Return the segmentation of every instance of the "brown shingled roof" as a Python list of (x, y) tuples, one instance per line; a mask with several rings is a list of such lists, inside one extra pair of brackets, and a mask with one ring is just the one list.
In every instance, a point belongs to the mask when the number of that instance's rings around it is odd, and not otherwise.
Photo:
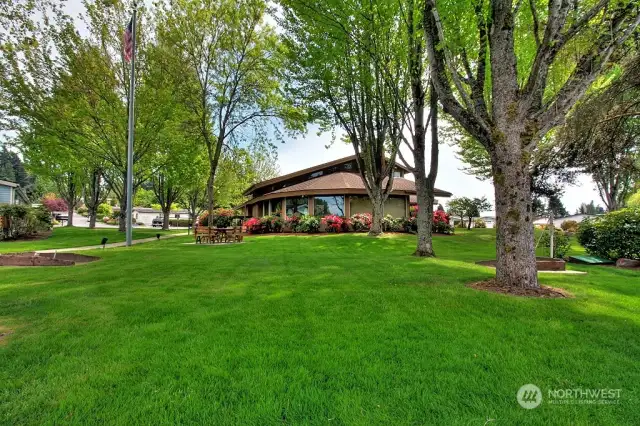
[[(363, 180), (359, 174), (347, 172), (337, 172), (328, 175), (322, 176), (287, 187), (268, 193), (250, 200), (246, 203), (254, 203), (259, 201), (292, 195), (309, 194), (307, 195), (318, 194), (340, 193), (349, 194), (366, 194), (366, 189)], [(411, 195), (416, 193), (415, 182), (407, 179), (395, 177), (393, 183), (392, 194), (403, 195)], [(451, 196), (450, 192), (435, 189), (435, 195), (443, 197)]]
[[(339, 165), (356, 159), (355, 154), (350, 156), (324, 163), (308, 168), (274, 178), (259, 182), (251, 186), (244, 191), (243, 195), (249, 195), (251, 192), (268, 185), (284, 181), (285, 180), (311, 173), (315, 171), (323, 169), (330, 166)], [(403, 170), (407, 173), (411, 172), (410, 170), (400, 163), (396, 162), (395, 166)]]

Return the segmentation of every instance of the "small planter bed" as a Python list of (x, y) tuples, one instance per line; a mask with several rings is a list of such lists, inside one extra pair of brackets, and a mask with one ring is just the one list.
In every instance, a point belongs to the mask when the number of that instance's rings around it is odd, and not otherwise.
[(92, 262), (100, 259), (99, 257), (82, 255), (71, 253), (42, 253), (27, 252), (23, 253), (5, 254), (0, 255), (0, 266), (71, 266), (84, 263)]

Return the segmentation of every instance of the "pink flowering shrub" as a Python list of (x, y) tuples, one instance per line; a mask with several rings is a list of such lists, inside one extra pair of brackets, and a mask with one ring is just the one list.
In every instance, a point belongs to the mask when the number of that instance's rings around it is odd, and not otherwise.
[(332, 232), (337, 233), (343, 231), (344, 219), (339, 216), (335, 215), (328, 215), (323, 217), (321, 221), (325, 226), (327, 232)]
[(371, 214), (367, 213), (357, 213), (351, 216), (350, 222), (353, 227), (354, 231), (358, 232), (369, 231), (371, 227), (372, 222), (372, 218)]
[(247, 220), (244, 224), (247, 230), (247, 232), (253, 234), (261, 232), (263, 228), (263, 224), (260, 218), (258, 218), (254, 217)]

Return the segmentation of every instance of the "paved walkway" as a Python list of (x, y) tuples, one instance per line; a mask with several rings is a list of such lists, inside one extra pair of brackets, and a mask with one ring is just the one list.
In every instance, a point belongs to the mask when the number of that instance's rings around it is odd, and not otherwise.
[[(52, 253), (59, 252), (57, 253), (68, 252), (85, 251), (90, 250), (101, 249), (104, 247), (101, 245), (93, 245), (89, 246), (70, 248), (66, 248), (43, 250), (36, 251), (36, 253)], [(151, 237), (149, 238), (133, 240), (131, 244), (138, 244), (156, 241), (158, 239), (155, 237)], [(126, 242), (119, 242), (115, 243), (110, 243), (105, 245), (104, 248), (111, 248), (122, 247), (126, 246)], [(188, 235), (187, 233), (180, 233), (178, 234), (169, 234), (161, 236), (160, 239), (165, 239)]]

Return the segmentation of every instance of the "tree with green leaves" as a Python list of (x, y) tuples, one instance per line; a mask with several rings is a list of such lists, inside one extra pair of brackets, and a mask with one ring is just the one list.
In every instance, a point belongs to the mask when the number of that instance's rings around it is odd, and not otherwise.
[[(84, 20), (88, 34), (84, 38), (76, 31), (73, 19), (65, 14), (62, 2), (55, 0), (40, 0), (35, 2), (13, 3), (8, 24), (11, 31), (3, 37), (4, 48), (0, 57), (0, 99), (0, 127), (4, 130), (16, 132), (20, 136), (35, 131), (57, 142), (57, 152), (72, 150), (75, 156), (99, 169), (110, 190), (120, 201), (120, 231), (125, 230), (127, 155), (127, 103), (129, 68), (122, 55), (122, 30), (129, 17), (129, 11), (123, 2), (86, 2)], [(152, 168), (156, 166), (154, 154), (169, 137), (181, 117), (176, 117), (181, 110), (163, 70), (163, 54), (149, 39), (154, 30), (150, 20), (144, 19), (145, 13), (140, 13), (137, 47), (136, 137), (134, 147), (134, 190), (149, 178)]]
[(214, 185), (223, 150), (248, 140), (265, 138), (269, 129), (274, 128), (276, 137), (280, 134), (277, 122), (283, 123), (286, 129), (302, 130), (304, 118), (282, 94), (283, 53), (274, 29), (264, 22), (266, 3), (262, 0), (231, 1), (227, 0), (178, 0), (161, 4), (157, 11), (158, 31), (159, 42), (171, 50), (166, 53), (173, 58), (173, 66), (169, 70), (176, 82), (181, 82), (179, 96), (189, 112), (194, 133), (206, 151), (209, 168), (207, 190), (209, 214), (212, 215), (215, 201)]
[(476, 0), (442, 3), (435, 0), (424, 0), (425, 35), (433, 82), (443, 107), (460, 125), (484, 147), (489, 154), (496, 201), (497, 229), (497, 256), (496, 279), (502, 285), (538, 289), (532, 220), (531, 174), (529, 170), (532, 155), (539, 143), (550, 130), (562, 123), (566, 115), (605, 69), (614, 52), (633, 34), (640, 22), (640, 7), (635, 0), (590, 0), (579, 2), (564, 0), (533, 1), (493, 0)]
[(588, 203), (582, 203), (578, 209), (577, 209), (575, 214), (594, 215), (605, 214), (605, 210), (602, 206), (594, 204), (594, 200), (592, 200)]
[(284, 14), (279, 24), (285, 29), (283, 36), (290, 55), (291, 78), (296, 82), (290, 88), (293, 95), (302, 101), (313, 119), (325, 130), (340, 127), (346, 134), (345, 138), (354, 148), (359, 171), (372, 204), (372, 224), (369, 235), (381, 235), (384, 204), (393, 186), (393, 172), (398, 148), (402, 138), (403, 122), (409, 88), (400, 77), (407, 73), (406, 61), (397, 61), (397, 49), (403, 49), (401, 54), (406, 55), (409, 49), (399, 44), (399, 39), (405, 37), (404, 33), (397, 37), (402, 28), (398, 19), (398, 5), (394, 2), (370, 2), (366, 4), (354, 1), (316, 1), (284, 0), (280, 3)]
[[(424, 22), (421, 2), (412, 0), (398, 2), (398, 19), (403, 29), (399, 32), (406, 34), (405, 38), (400, 38), (399, 49), (395, 54), (405, 64), (406, 72), (398, 76), (390, 75), (391, 79), (387, 81), (388, 86), (397, 84), (399, 88), (405, 85), (410, 88), (410, 96), (402, 97), (404, 90), (396, 90), (397, 102), (403, 106), (402, 128), (401, 133), (404, 146), (412, 153), (413, 166), (406, 161), (401, 150), (397, 151), (399, 158), (415, 177), (418, 210), (416, 218), (417, 228), (417, 246), (414, 255), (421, 257), (435, 256), (432, 241), (433, 207), (435, 197), (434, 193), (439, 161), (438, 98), (433, 85), (429, 83), (430, 89), (427, 94), (428, 73), (425, 64)], [(427, 131), (428, 127), (430, 131), (430, 162), (427, 173), (425, 154), (427, 146)], [(428, 98), (428, 115), (425, 121), (425, 108)]]
[(464, 219), (467, 218), (467, 229), (471, 229), (473, 218), (478, 217), (482, 211), (486, 211), (492, 209), (492, 205), (484, 196), (480, 198), (472, 198), (464, 197), (454, 198), (449, 201), (447, 206), (449, 213), (455, 216), (459, 216), (461, 220), (461, 225), (464, 226)]
[(626, 200), (635, 189), (635, 183), (640, 177), (640, 54), (636, 54), (622, 65), (622, 71), (615, 77), (610, 85), (593, 91), (572, 111), (565, 125), (558, 133), (558, 148), (555, 154), (560, 157), (567, 165), (591, 176), (608, 211), (613, 211), (625, 206)]

